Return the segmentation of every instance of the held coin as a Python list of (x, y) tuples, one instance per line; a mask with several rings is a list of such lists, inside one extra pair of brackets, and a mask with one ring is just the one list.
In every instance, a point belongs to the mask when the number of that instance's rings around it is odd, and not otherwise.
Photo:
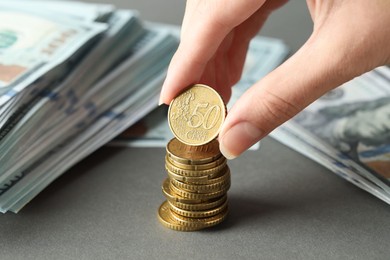
[(168, 114), (168, 121), (171, 131), (178, 140), (188, 145), (197, 146), (208, 143), (217, 137), (226, 116), (226, 107), (220, 95), (211, 87), (201, 84), (196, 84), (187, 89), (174, 99), (172, 101), (169, 107)]

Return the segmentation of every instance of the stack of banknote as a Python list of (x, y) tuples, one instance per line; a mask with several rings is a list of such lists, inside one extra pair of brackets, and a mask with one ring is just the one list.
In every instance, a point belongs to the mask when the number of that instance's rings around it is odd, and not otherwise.
[(170, 60), (177, 47), (179, 37), (168, 27), (148, 24), (141, 21), (134, 10), (118, 10), (112, 5), (57, 1), (0, 0), (0, 212), (18, 211), (50, 183), (73, 165), (110, 140), (156, 107), (160, 88)]
[(358, 77), (327, 93), (295, 117), (272, 132), (271, 136), (326, 167), (343, 178), (387, 203), (390, 204), (390, 67), (383, 66), (377, 68)]

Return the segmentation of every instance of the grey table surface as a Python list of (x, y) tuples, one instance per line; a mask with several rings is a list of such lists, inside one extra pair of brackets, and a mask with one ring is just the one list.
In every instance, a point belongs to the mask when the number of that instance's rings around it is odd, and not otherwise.
[[(259, 151), (248, 151), (241, 157), (228, 163), (232, 172), (232, 187), (229, 193), (230, 214), (227, 220), (218, 226), (204, 231), (188, 233), (175, 232), (162, 227), (156, 219), (157, 209), (164, 198), (161, 192), (161, 184), (166, 175), (164, 171), (164, 148), (129, 149), (104, 147), (81, 162), (53, 183), (19, 213), (0, 215), (0, 259), (389, 259), (390, 223), (390, 210), (388, 205), (343, 180), (324, 168), (269, 138), (265, 138)], [(292, 1), (275, 13), (266, 25), (261, 34), (284, 39), (294, 52), (303, 43), (310, 33), (311, 21), (304, 1)], [(184, 0), (159, 1), (140, 1), (110, 1), (121, 7), (129, 7), (140, 10), (141, 17), (148, 20), (179, 24), (183, 16)]]

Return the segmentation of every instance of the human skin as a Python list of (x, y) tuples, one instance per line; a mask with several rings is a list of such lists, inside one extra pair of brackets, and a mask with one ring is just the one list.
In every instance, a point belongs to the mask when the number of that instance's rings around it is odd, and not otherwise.
[[(376, 67), (390, 63), (390, 0), (326, 0), (320, 1), (306, 0), (313, 23), (313, 31), (309, 38), (298, 51), (282, 64), (248, 89), (230, 110), (219, 134), (221, 152), (229, 159), (235, 158), (278, 126), (295, 115), (326, 92)], [(213, 86), (227, 102), (231, 94), (231, 87), (240, 79), (249, 42), (258, 32), (271, 12), (284, 4), (286, 0), (248, 0), (244, 1), (228, 0), (188, 0), (182, 25), (181, 42), (170, 64), (167, 75), (161, 91), (160, 103), (169, 104), (173, 98), (185, 88), (197, 82)]]

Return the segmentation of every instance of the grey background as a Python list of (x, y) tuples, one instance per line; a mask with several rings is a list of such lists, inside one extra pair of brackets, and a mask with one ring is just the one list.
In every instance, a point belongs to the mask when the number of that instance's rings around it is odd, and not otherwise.
[[(164, 171), (164, 149), (154, 148), (136, 149), (102, 148), (70, 170), (51, 185), (18, 214), (0, 215), (0, 259), (389, 259), (390, 210), (388, 205), (343, 180), (322, 167), (271, 139), (266, 137), (260, 150), (247, 152), (241, 157), (228, 163), (232, 172), (232, 187), (229, 193), (230, 217), (217, 227), (198, 232), (184, 233), (168, 230), (159, 224), (156, 217), (157, 209), (163, 200), (161, 184), (166, 175)], [(304, 1), (296, 0), (288, 4), (272, 15), (261, 34), (281, 38), (295, 51), (310, 34), (312, 25)], [(110, 1), (116, 5), (140, 10), (142, 19), (179, 24), (183, 15), (184, 1), (175, 0), (153, 1)]]

